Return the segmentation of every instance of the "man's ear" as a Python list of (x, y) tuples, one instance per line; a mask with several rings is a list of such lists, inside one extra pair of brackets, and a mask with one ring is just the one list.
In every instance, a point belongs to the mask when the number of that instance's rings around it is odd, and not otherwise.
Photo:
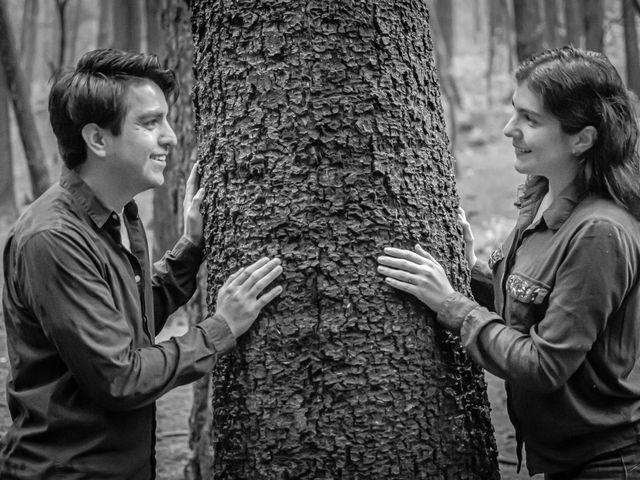
[(81, 131), (82, 136), (88, 148), (95, 156), (102, 157), (106, 156), (106, 149), (107, 143), (105, 137), (103, 128), (94, 123), (85, 124)]
[(574, 135), (574, 141), (572, 151), (573, 155), (580, 156), (595, 144), (598, 136), (596, 128), (592, 126), (585, 126), (581, 131)]

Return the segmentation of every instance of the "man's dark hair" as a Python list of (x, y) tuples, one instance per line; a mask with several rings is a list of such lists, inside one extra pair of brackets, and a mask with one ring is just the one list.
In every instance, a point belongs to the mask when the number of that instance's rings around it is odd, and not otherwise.
[(52, 128), (57, 138), (60, 153), (66, 166), (72, 170), (86, 160), (86, 145), (81, 133), (83, 126), (93, 122), (103, 128), (108, 128), (113, 135), (119, 135), (126, 115), (126, 92), (130, 85), (151, 81), (157, 84), (163, 92), (169, 103), (173, 103), (179, 89), (174, 72), (163, 68), (156, 55), (128, 52), (112, 49), (99, 49), (84, 54), (77, 64), (75, 69), (64, 71), (55, 77), (49, 98), (49, 111)]

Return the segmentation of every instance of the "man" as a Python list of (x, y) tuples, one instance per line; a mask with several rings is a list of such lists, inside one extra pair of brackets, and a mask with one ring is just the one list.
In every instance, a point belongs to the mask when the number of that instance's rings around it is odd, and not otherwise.
[(193, 381), (211, 371), (218, 357), (235, 347), (235, 340), (251, 326), (261, 309), (282, 291), (280, 285), (259, 296), (282, 271), (279, 259), (263, 259), (231, 275), (219, 291), (215, 313), (179, 337), (154, 345), (154, 339), (169, 315), (190, 298), (196, 289), (196, 272), (202, 260), (203, 223), (199, 207), (205, 191), (197, 188), (197, 175), (195, 167), (188, 182), (184, 206), (184, 234), (174, 248), (157, 263), (151, 276), (145, 233), (132, 198), (138, 193), (162, 184), (166, 158), (176, 138), (167, 120), (168, 104), (177, 88), (173, 72), (162, 69), (155, 56), (100, 49), (83, 55), (75, 70), (63, 74), (55, 81), (50, 94), (49, 107), (51, 122), (65, 166), (59, 182), (33, 203), (12, 228), (4, 252), (4, 283), (3, 304), (11, 371), (7, 386), (8, 404), (13, 421), (0, 451), (0, 479), (147, 479), (155, 477), (155, 400), (172, 388)]

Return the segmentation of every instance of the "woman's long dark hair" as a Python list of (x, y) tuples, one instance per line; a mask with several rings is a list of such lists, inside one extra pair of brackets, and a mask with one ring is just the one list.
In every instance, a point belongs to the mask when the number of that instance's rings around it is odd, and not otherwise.
[(598, 52), (586, 51), (569, 46), (545, 51), (524, 61), (515, 72), (515, 78), (519, 84), (524, 82), (534, 92), (540, 95), (547, 110), (559, 120), (563, 131), (569, 134), (577, 133), (587, 126), (593, 126), (597, 132), (597, 138), (593, 146), (585, 152), (580, 160), (581, 168), (577, 179), (588, 192), (611, 199), (631, 212), (636, 218), (640, 219), (640, 160), (638, 152), (639, 127), (633, 103), (619, 74), (606, 56)]

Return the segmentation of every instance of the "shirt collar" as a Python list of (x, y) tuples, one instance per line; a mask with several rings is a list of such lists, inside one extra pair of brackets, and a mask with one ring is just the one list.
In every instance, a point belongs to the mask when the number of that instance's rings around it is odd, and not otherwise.
[(554, 200), (550, 207), (544, 212), (542, 216), (549, 229), (558, 230), (571, 214), (578, 204), (584, 197), (584, 190), (576, 185), (574, 181), (566, 187), (560, 193)]
[[(62, 166), (60, 181), (60, 185), (67, 190), (78, 202), (91, 218), (98, 228), (104, 228), (105, 224), (111, 219), (119, 220), (117, 213), (105, 206), (93, 191), (75, 171)], [(138, 210), (134, 200), (131, 200), (125, 207), (124, 211), (127, 217), (131, 219), (136, 219), (138, 215)]]
[[(560, 192), (548, 209), (543, 213), (542, 218), (549, 229), (558, 230), (571, 214), (578, 204), (584, 197), (584, 189), (577, 186), (575, 182), (572, 182)], [(521, 188), (519, 197), (516, 203), (522, 210), (528, 210), (529, 214), (526, 219), (530, 222), (534, 214), (533, 207), (540, 204), (544, 196), (548, 191), (548, 182), (546, 178), (537, 176), (532, 176), (527, 178), (525, 185)]]

